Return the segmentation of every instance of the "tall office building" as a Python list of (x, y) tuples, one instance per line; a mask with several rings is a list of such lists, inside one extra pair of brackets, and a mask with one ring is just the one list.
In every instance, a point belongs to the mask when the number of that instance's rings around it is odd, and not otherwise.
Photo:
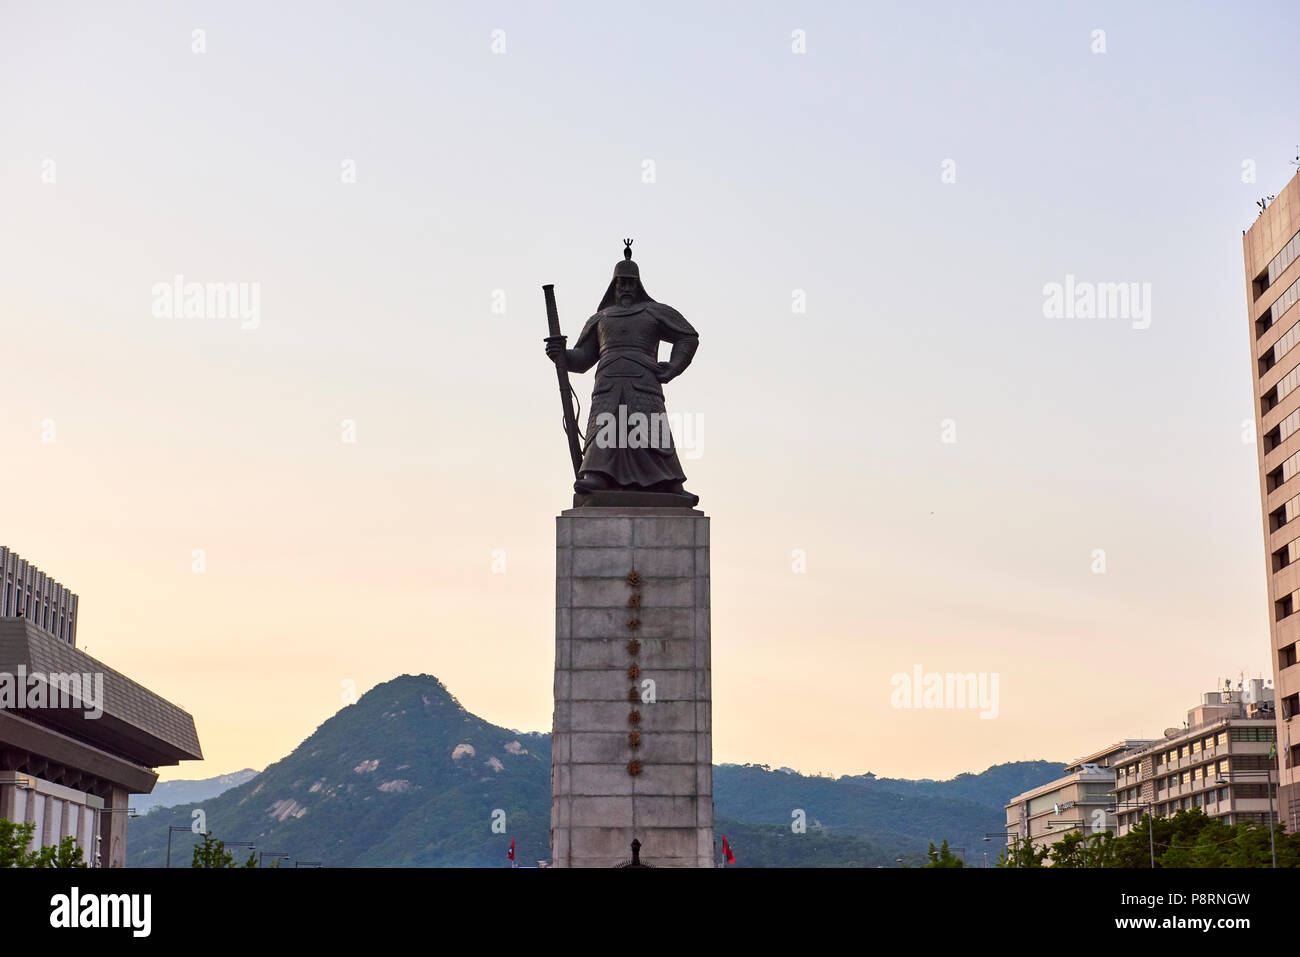
[(1300, 708), (1300, 669), (1297, 665), (1297, 641), (1300, 637), (1300, 514), (1300, 360), (1300, 308), (1295, 307), (1300, 295), (1300, 177), (1298, 173), (1266, 208), (1243, 237), (1261, 495), (1269, 600), (1269, 613), (1277, 718), (1277, 739), (1280, 780), (1278, 799), (1280, 817), (1292, 831), (1300, 829), (1300, 728), (1294, 719)]
[(0, 545), (0, 618), (26, 618), (47, 633), (75, 647), (78, 596), (33, 565), (5, 546)]

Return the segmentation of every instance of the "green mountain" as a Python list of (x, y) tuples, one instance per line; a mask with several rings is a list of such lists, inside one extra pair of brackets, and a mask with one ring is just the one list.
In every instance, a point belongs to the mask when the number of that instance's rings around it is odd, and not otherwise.
[[(990, 851), (990, 866), (1003, 845), (996, 835), (984, 843), (985, 835), (1003, 833), (1005, 802), (1013, 795), (1061, 776), (1062, 764), (1039, 761), (999, 765), (978, 775), (964, 774), (950, 781), (879, 779), (869, 775), (834, 778), (802, 775), (755, 765), (716, 767), (714, 775), (714, 798), (720, 823), (733, 820), (757, 827), (767, 836), (793, 835), (792, 827), (799, 819), (807, 834), (831, 839), (821, 857), (836, 865), (894, 866), (899, 858), (911, 865), (923, 864), (929, 841), (939, 845), (946, 837), (951, 847), (963, 847), (970, 866), (983, 866), (983, 851)], [(726, 834), (736, 851), (739, 865), (752, 858), (738, 839)], [(765, 853), (760, 859), (762, 866), (771, 866)]]
[[(164, 866), (169, 824), (190, 825), (194, 810), (202, 810), (208, 830), (224, 841), (254, 842), (259, 850), (336, 866), (486, 866), (503, 864), (511, 836), (516, 840), (517, 859), (522, 865), (549, 857), (550, 735), (523, 734), (489, 724), (466, 711), (435, 677), (404, 675), (374, 688), (329, 719), (288, 756), (249, 781), (208, 801), (158, 810), (130, 822), (128, 841), (129, 866)], [(188, 865), (197, 837), (181, 831), (173, 835), (172, 863)], [(493, 833), (493, 823), (503, 815), (507, 834)]]
[[(329, 719), (288, 756), (246, 782), (198, 802), (156, 809), (129, 823), (128, 866), (164, 867), (169, 825), (189, 827), (196, 819), (224, 842), (253, 842), (259, 852), (332, 866), (508, 866), (505, 855), (512, 837), (522, 867), (549, 858), (550, 734), (522, 733), (490, 724), (465, 710), (435, 677), (405, 675), (379, 685)], [(943, 782), (876, 779), (872, 774), (831, 779), (753, 765), (715, 767), (716, 833), (728, 836), (740, 866), (894, 866), (897, 859), (920, 864), (930, 840), (967, 847), (972, 865), (982, 863), (983, 833), (1001, 830), (1006, 797), (1059, 776), (1060, 764), (1021, 761)], [(188, 866), (198, 836), (189, 831), (172, 833), (172, 866)], [(802, 810), (803, 834), (791, 829)]]

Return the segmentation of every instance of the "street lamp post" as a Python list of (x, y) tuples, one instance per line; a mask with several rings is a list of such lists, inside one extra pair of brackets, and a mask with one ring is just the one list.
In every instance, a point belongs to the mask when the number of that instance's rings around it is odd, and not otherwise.
[(1083, 835), (1083, 840), (1080, 847), (1081, 859), (1083, 863), (1083, 868), (1087, 869), (1086, 859), (1087, 853), (1087, 839), (1086, 832), (1081, 831), (1085, 822), (1081, 820), (1073, 821), (1055, 821), (1049, 820), (1045, 827), (1050, 831), (1059, 826), (1068, 825), (1067, 830), (1072, 830), (1078, 827)]
[(250, 856), (257, 846), (255, 842), (226, 841), (228, 842), (221, 842), (224, 848), (228, 848), (234, 846), (242, 846), (250, 848)]
[[(1013, 852), (1013, 867), (1018, 868), (1019, 864), (1018, 851), (1018, 844), (1021, 839), (1017, 834), (1010, 834), (1011, 845)], [(1004, 832), (986, 832), (983, 838), (983, 842), (991, 842), (991, 838), (996, 836), (1003, 838), (1004, 843), (1007, 839), (1008, 835), (1005, 830)], [(1002, 846), (1006, 847), (1005, 842)], [(1026, 836), (1025, 840), (1028, 840)]]
[(168, 845), (166, 863), (165, 867), (170, 868), (170, 860), (172, 841), (172, 833), (176, 831), (192, 831), (192, 825), (184, 826), (168, 826)]

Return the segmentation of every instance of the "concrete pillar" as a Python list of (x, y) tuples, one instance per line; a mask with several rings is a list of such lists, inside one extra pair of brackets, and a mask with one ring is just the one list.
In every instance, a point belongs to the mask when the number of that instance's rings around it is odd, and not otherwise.
[(0, 783), (0, 817), (12, 821), (18, 821), (18, 801), (19, 791), (15, 783), (8, 781)]
[(640, 839), (642, 861), (658, 867), (713, 867), (709, 554), (709, 519), (698, 510), (681, 508), (584, 508), (567, 510), (557, 518), (557, 603), (553, 738), (551, 848), (553, 866), (611, 867), (631, 859), (630, 841)]
[(43, 825), (42, 832), (39, 836), (39, 842), (41, 847), (57, 845), (59, 838), (59, 831), (62, 821), (62, 802), (53, 795), (44, 795), (45, 804), (43, 816)]
[[(105, 801), (105, 809), (100, 813), (101, 867), (124, 867), (127, 823), (125, 810), (128, 806), (129, 796), (128, 791), (118, 786), (114, 785), (109, 788), (109, 794)], [(88, 859), (93, 860), (94, 849), (90, 848), (86, 855)]]
[(62, 813), (57, 844), (65, 837), (71, 836), (77, 838), (76, 828), (78, 807), (72, 800), (63, 800), (62, 805)]

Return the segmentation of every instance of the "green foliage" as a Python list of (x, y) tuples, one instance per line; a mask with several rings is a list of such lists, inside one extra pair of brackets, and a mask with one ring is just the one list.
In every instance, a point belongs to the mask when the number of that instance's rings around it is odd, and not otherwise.
[(927, 854), (929, 861), (924, 867), (929, 868), (959, 868), (964, 867), (964, 862), (960, 857), (952, 853), (949, 848), (948, 841), (944, 838), (940, 849), (936, 850), (934, 843), (930, 842)]
[(1003, 824), (1006, 798), (1059, 777), (1062, 765), (1049, 762), (1027, 762), (992, 767), (980, 775), (964, 774), (945, 782), (877, 778), (870, 774), (834, 778), (769, 771), (758, 765), (722, 765), (714, 769), (714, 798), (720, 815), (749, 823), (770, 822), (771, 826), (788, 832), (793, 808), (806, 810), (810, 836), (814, 831), (814, 821), (820, 821), (838, 840), (849, 837), (860, 838), (887, 852), (874, 858), (876, 864), (893, 867), (900, 856), (913, 865), (925, 864), (925, 849), (936, 836), (946, 836), (951, 845), (982, 848), (984, 835)]
[(46, 846), (33, 851), (29, 849), (35, 830), (34, 822), (19, 823), (0, 818), (0, 868), (87, 868), (88, 864), (84, 861), (82, 849), (72, 836), (64, 837), (57, 846)]
[[(1168, 817), (1155, 818), (1153, 831), (1147, 815), (1124, 836), (1116, 838), (1108, 832), (1089, 835), (1086, 840), (1080, 832), (1072, 832), (1051, 847), (1052, 866), (1078, 867), (1151, 868), (1153, 844), (1156, 868), (1256, 868), (1273, 866), (1269, 826), (1245, 821), (1232, 826), (1209, 817), (1200, 809), (1187, 809)], [(1300, 867), (1300, 835), (1287, 834), (1281, 822), (1275, 822), (1273, 832), (1279, 869)]]
[(255, 868), (257, 863), (255, 851), (250, 853), (248, 860), (242, 865), (237, 864), (233, 853), (225, 848), (224, 842), (216, 839), (211, 832), (203, 834), (202, 844), (194, 848), (191, 868)]
[(843, 834), (817, 826), (810, 826), (805, 833), (795, 834), (788, 825), (757, 825), (728, 819), (716, 818), (714, 826), (715, 841), (720, 850), (724, 834), (738, 859), (734, 866), (744, 868), (775, 867), (819, 868), (824, 867), (858, 868), (869, 867), (894, 867), (901, 853), (897, 848), (887, 848), (872, 840)]
[(1047, 847), (1038, 847), (1027, 841), (1017, 841), (1011, 846), (1005, 848), (998, 858), (996, 866), (1002, 868), (1012, 868), (1043, 867), (1049, 852)]
[(1053, 867), (1076, 868), (1100, 868), (1113, 866), (1115, 855), (1115, 839), (1110, 831), (1104, 830), (1089, 834), (1077, 830), (1067, 833), (1064, 838), (1049, 849), (1048, 859)]

